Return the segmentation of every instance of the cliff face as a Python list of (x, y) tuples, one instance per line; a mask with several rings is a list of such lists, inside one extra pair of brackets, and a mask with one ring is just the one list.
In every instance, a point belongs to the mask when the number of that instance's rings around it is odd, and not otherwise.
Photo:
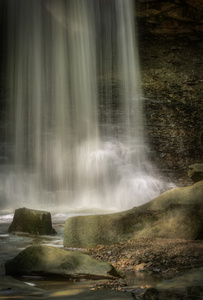
[(198, 162), (202, 162), (203, 156), (203, 102), (202, 98), (203, 90), (203, 72), (202, 68), (203, 60), (203, 42), (202, 37), (203, 3), (201, 0), (165, 1), (140, 1), (136, 1), (139, 36), (139, 48), (142, 80), (142, 84), (146, 119), (145, 126), (151, 152), (151, 159), (164, 174), (178, 185), (183, 185), (191, 183), (187, 176), (188, 169), (188, 165)]
[(140, 30), (155, 33), (181, 33), (198, 32), (203, 31), (203, 4), (202, 0), (173, 0), (169, 1), (165, 0), (135, 0), (136, 10), (136, 16), (140, 25)]

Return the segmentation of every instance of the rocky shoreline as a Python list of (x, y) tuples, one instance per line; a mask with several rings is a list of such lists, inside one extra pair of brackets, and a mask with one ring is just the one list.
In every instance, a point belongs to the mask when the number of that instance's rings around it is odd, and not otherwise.
[[(169, 239), (155, 238), (151, 239), (147, 238), (145, 239), (133, 239), (126, 242), (107, 246), (100, 245), (95, 248), (88, 249), (88, 254), (97, 259), (110, 263), (125, 274), (129, 272), (136, 274), (141, 273), (145, 276), (151, 275), (159, 281), (175, 278), (185, 273), (186, 271), (198, 268), (203, 266), (203, 240), (197, 240)], [(126, 291), (134, 293), (137, 298), (135, 299), (141, 299), (147, 289), (153, 286), (149, 283), (139, 286), (137, 286), (134, 281), (132, 283), (132, 277), (128, 278), (128, 275), (125, 279), (108, 280), (90, 287), (94, 290), (107, 289)]]
[[(58, 292), (58, 299), (106, 299), (111, 300), (117, 297), (116, 299), (132, 299), (143, 300), (150, 299), (163, 300), (172, 299), (177, 300), (194, 299), (185, 297), (185, 289), (194, 295), (198, 295), (196, 299), (202, 299), (201, 276), (203, 269), (203, 240), (190, 240), (176, 239), (154, 238), (142, 238), (140, 239), (132, 239), (128, 241), (111, 245), (98, 245), (97, 247), (84, 249), (75, 249), (75, 251), (90, 255), (94, 259), (104, 262), (109, 263), (124, 275), (124, 278), (107, 279), (90, 281), (82, 278), (75, 279), (76, 286), (69, 289), (69, 278), (64, 278), (62, 290), (58, 291), (49, 286), (46, 287), (42, 280), (40, 284), (32, 287), (25, 285), (23, 278), (16, 280), (8, 276), (3, 277), (0, 281), (0, 293), (6, 297), (3, 299), (10, 299), (10, 296), (18, 295), (23, 299), (51, 299), (55, 299)], [(181, 276), (185, 276), (189, 271), (196, 272), (196, 276), (190, 277), (190, 281)], [(154, 299), (150, 296), (159, 293)], [(77, 290), (81, 284), (82, 291)], [(53, 276), (52, 281), (53, 287), (55, 283)], [(4, 293), (12, 293), (9, 297)], [(72, 295), (74, 289), (76, 294)], [(55, 280), (60, 280), (57, 276)], [(197, 284), (197, 279), (201, 281)]]
[[(202, 201), (203, 181), (200, 180), (190, 187), (178, 188), (168, 191), (147, 203), (127, 211), (111, 214), (76, 216), (68, 218), (65, 223), (63, 235), (63, 249), (42, 244), (30, 246), (21, 252), (15, 257), (5, 263), (6, 275), (16, 276), (33, 275), (52, 277), (69, 277), (79, 282), (83, 279), (89, 285), (85, 287), (85, 293), (93, 292), (94, 298), (90, 299), (97, 299), (97, 293), (117, 292), (119, 296), (129, 299), (160, 300), (171, 299), (177, 300), (194, 299), (190, 297), (197, 296), (200, 300), (203, 295), (203, 276)], [(201, 165), (194, 165), (200, 167), (195, 172), (202, 176)], [(27, 211), (30, 217), (30, 210), (23, 208), (23, 212)], [(36, 216), (43, 212), (34, 210)], [(103, 264), (108, 266), (105, 273)], [(93, 282), (89, 282), (90, 279), (98, 279)], [(66, 293), (71, 292), (69, 291), (65, 285)], [(99, 265), (103, 265), (99, 273)], [(103, 298), (107, 300), (113, 298)]]

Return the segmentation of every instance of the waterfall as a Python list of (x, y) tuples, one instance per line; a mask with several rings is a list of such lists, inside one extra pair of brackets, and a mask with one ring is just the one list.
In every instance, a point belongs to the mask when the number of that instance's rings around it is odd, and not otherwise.
[(2, 180), (1, 192), (4, 196), (6, 205), (13, 208), (24, 206), (57, 210), (84, 207), (122, 210), (144, 203), (160, 194), (161, 182), (153, 175), (153, 169), (147, 159), (147, 151), (143, 130), (143, 118), (140, 83), (138, 51), (134, 20), (133, 0), (7, 0), (7, 16), (8, 22), (7, 45), (7, 118), (6, 131), (7, 163), (2, 168), (1, 176)]

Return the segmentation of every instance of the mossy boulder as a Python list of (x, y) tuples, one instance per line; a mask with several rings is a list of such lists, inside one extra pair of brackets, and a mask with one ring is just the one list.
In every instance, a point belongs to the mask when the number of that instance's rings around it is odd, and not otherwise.
[(89, 255), (77, 252), (69, 251), (51, 246), (41, 245), (37, 245), (35, 246), (31, 246), (27, 248), (21, 252), (14, 258), (6, 262), (5, 267), (6, 275), (57, 275), (74, 277), (95, 278), (106, 278), (123, 277), (111, 264), (96, 260), (89, 256)]
[(25, 208), (20, 208), (16, 210), (15, 211), (15, 212), (13, 220), (8, 230), (10, 232), (23, 232), (36, 235), (51, 235), (56, 233), (55, 229), (52, 226), (51, 216), (50, 212), (44, 211), (36, 210)]
[(156, 198), (145, 204), (123, 212), (104, 215), (81, 216), (71, 217), (65, 222), (64, 237), (64, 246), (94, 246), (100, 244), (113, 244), (119, 242), (123, 242), (133, 238), (150, 238), (154, 237), (167, 238), (197, 239), (202, 238), (203, 228), (203, 181), (201, 181), (189, 187), (179, 188), (167, 191)]

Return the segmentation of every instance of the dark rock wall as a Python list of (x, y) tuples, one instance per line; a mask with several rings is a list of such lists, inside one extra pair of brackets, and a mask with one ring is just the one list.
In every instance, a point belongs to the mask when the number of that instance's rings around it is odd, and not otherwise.
[(5, 150), (5, 138), (6, 132), (5, 125), (7, 121), (5, 116), (6, 98), (6, 49), (7, 30), (6, 21), (6, 13), (7, 15), (6, 7), (6, 3), (4, 0), (0, 0), (0, 165), (3, 161), (4, 164)]
[(194, 1), (185, 0), (181, 1), (142, 1), (136, 1), (137, 10), (136, 12), (138, 24), (139, 36), (139, 49), (143, 94), (145, 113), (145, 121), (146, 133), (151, 151), (151, 159), (163, 174), (178, 185), (192, 184), (187, 175), (189, 165), (194, 163), (203, 161), (203, 54), (203, 32), (202, 28), (203, 12), (203, 2), (198, 0)]
[(140, 29), (143, 31), (151, 32), (160, 34), (167, 33), (171, 34), (180, 33), (198, 32), (203, 31), (203, 4), (202, 0), (138, 0), (134, 0), (136, 8), (136, 16), (140, 25)]

